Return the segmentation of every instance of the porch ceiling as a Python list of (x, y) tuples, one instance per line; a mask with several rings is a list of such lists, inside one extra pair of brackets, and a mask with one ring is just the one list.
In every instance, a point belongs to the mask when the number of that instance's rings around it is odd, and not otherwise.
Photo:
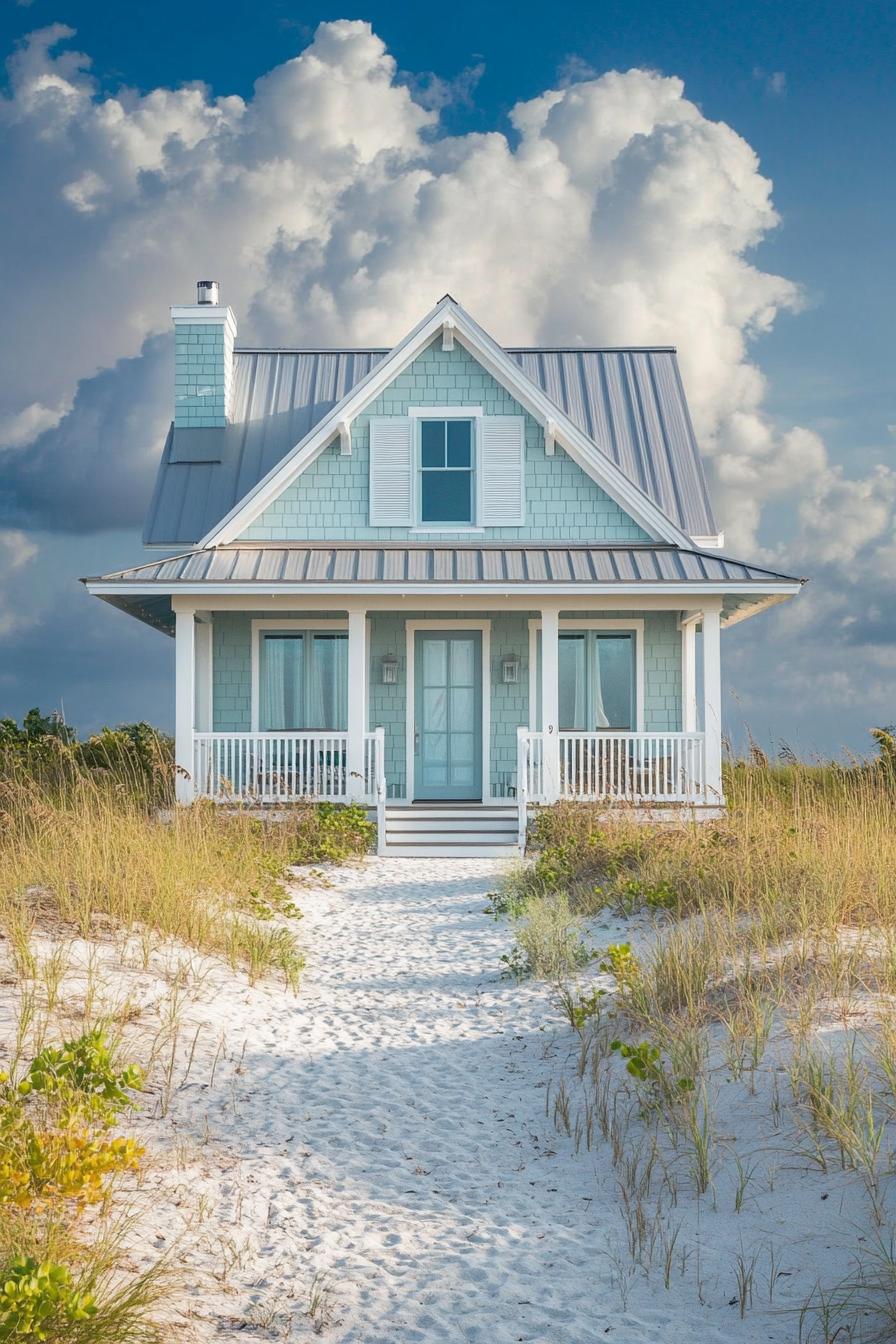
[(509, 592), (594, 597), (601, 594), (654, 593), (683, 594), (682, 606), (688, 606), (687, 594), (724, 594), (728, 622), (797, 592), (802, 580), (710, 553), (667, 546), (513, 545), (350, 544), (306, 543), (267, 545), (236, 544), (191, 552), (83, 581), (91, 592), (163, 630), (171, 625), (171, 596), (178, 593), (322, 593), (343, 594), (421, 592), (500, 596)]

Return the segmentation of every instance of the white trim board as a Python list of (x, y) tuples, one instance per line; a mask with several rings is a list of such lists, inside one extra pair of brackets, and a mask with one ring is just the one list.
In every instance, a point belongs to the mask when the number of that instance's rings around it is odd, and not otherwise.
[[(559, 630), (573, 630), (634, 631), (636, 635), (635, 644), (635, 709), (636, 727), (630, 731), (644, 732), (644, 635), (645, 621), (640, 618), (605, 618), (565, 619), (559, 621)], [(537, 635), (543, 626), (540, 618), (530, 618), (528, 623), (529, 635), (529, 726), (531, 731), (536, 731), (537, 715)]]
[(406, 645), (406, 797), (411, 801), (414, 797), (414, 736), (416, 709), (415, 656), (415, 640), (417, 631), (438, 630), (477, 631), (481, 633), (482, 676), (481, 698), (482, 702), (482, 803), (492, 802), (490, 766), (491, 754), (490, 732), (491, 728), (491, 686), (490, 653), (491, 620), (435, 619), (405, 620)]
[(530, 380), (510, 356), (449, 296), (445, 296), (425, 318), (382, 360), (197, 544), (204, 549), (232, 541), (247, 527), (323, 452), (344, 420), (352, 421), (424, 350), (448, 322), (453, 319), (455, 338), (543, 427), (552, 422), (554, 436), (568, 454), (652, 539), (689, 547), (692, 540), (594, 444), (584, 432)]

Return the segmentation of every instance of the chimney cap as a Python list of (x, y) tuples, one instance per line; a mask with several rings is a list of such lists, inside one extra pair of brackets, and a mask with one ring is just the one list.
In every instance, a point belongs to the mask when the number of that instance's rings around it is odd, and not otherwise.
[(197, 305), (219, 305), (219, 283), (214, 280), (199, 280), (197, 283)]

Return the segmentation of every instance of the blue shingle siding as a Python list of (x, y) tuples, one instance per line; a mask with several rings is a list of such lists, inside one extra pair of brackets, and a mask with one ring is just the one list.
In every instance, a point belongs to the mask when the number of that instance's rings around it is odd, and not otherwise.
[[(543, 429), (520, 405), (462, 346), (444, 353), (438, 338), (353, 422), (351, 456), (342, 456), (335, 441), (240, 535), (247, 540), (406, 540), (407, 528), (371, 528), (368, 521), (369, 428), (370, 417), (405, 415), (410, 405), (480, 405), (485, 415), (523, 415), (525, 419), (526, 461), (526, 520), (524, 526), (488, 528), (481, 535), (494, 540), (645, 541), (650, 537), (558, 447), (553, 458), (545, 455)], [(438, 533), (437, 540), (468, 539), (468, 534)]]
[[(439, 620), (491, 620), (490, 681), (491, 743), (489, 781), (493, 796), (505, 796), (516, 780), (516, 727), (529, 724), (529, 619), (538, 612), (486, 612), (440, 612)], [(407, 676), (405, 621), (426, 619), (425, 610), (399, 613), (371, 613), (369, 620), (369, 728), (385, 728), (386, 774), (389, 797), (406, 796), (406, 710)], [(681, 725), (681, 642), (677, 612), (562, 612), (562, 619), (637, 618), (644, 620), (644, 712), (646, 732), (680, 731)], [(273, 618), (270, 612), (215, 612), (213, 642), (213, 730), (241, 732), (251, 730), (251, 620)], [(519, 683), (503, 684), (503, 657), (516, 654), (520, 661)], [(382, 684), (381, 658), (388, 654), (398, 657), (397, 683)], [(336, 610), (324, 613), (283, 612), (282, 619), (316, 621), (344, 616)]]
[(175, 324), (175, 425), (179, 428), (195, 428), (218, 427), (226, 425), (227, 400), (229, 392), (227, 381), (230, 367), (227, 346), (232, 347), (232, 339), (225, 330), (224, 322), (196, 324), (179, 321)]

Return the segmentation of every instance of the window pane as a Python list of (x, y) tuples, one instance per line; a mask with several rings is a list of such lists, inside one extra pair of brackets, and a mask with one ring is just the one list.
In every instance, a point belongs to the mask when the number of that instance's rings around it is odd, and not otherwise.
[(302, 636), (267, 635), (262, 639), (261, 650), (259, 727), (263, 731), (295, 731), (304, 728), (303, 703), (304, 660)]
[(559, 696), (558, 714), (561, 731), (590, 730), (595, 726), (586, 721), (586, 647), (584, 635), (560, 635), (558, 652)]
[(445, 467), (445, 421), (423, 421), (421, 425), (421, 462), (423, 467)]
[(471, 468), (471, 422), (464, 420), (448, 420), (447, 425), (447, 466), (455, 468)]
[(332, 731), (344, 731), (347, 727), (348, 688), (347, 683), (347, 635), (313, 635), (311, 675), (306, 707), (306, 725), (308, 729), (324, 729)]
[(596, 726), (614, 729), (630, 729), (632, 725), (633, 703), (633, 642), (631, 637), (614, 637), (598, 636), (595, 642), (595, 696)]
[(468, 523), (472, 521), (472, 506), (471, 471), (422, 471), (421, 516), (423, 522), (459, 522)]

